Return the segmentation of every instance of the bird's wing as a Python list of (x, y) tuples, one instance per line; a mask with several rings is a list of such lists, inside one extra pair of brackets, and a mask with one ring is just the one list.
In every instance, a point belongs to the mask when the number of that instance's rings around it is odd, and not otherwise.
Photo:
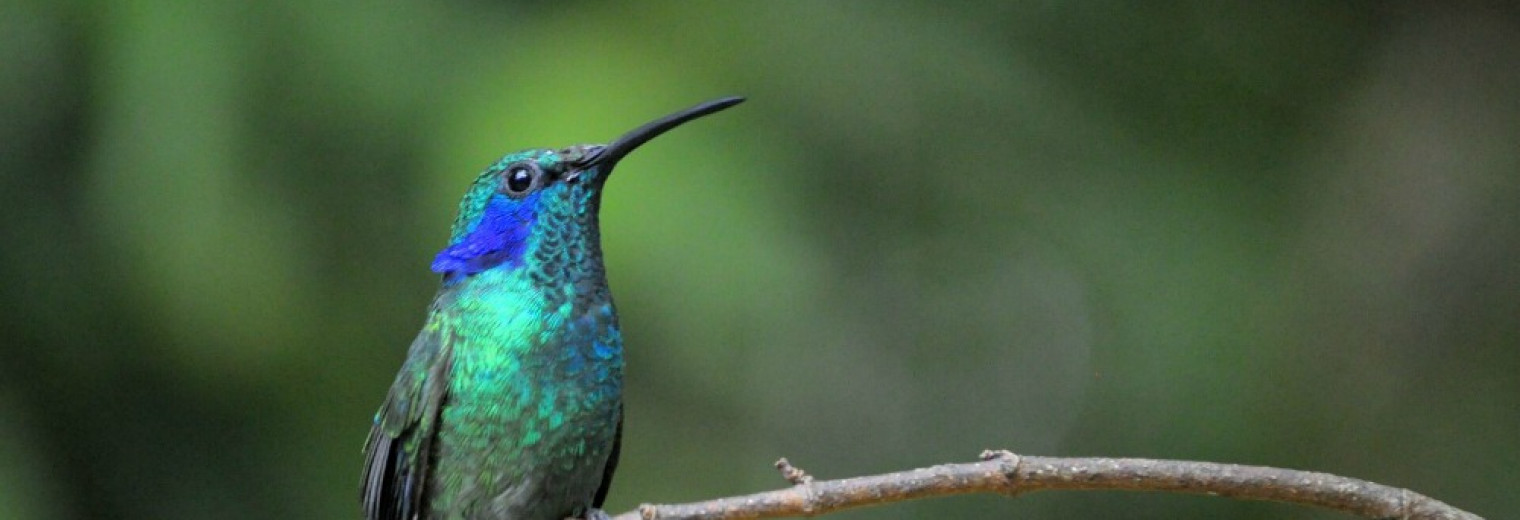
[(447, 394), (453, 335), (435, 322), (431, 322), (413, 342), (407, 358), (383, 405), (377, 413), (365, 448), (366, 459), (361, 492), (365, 520), (410, 520), (424, 515), (422, 508), (432, 442), (436, 435), (439, 414)]
[(618, 463), (620, 452), (621, 438), (623, 431), (623, 407), (620, 403), (618, 413), (618, 421), (613, 445), (604, 469), (602, 480), (594, 498), (593, 507), (600, 509), (608, 493), (613, 476)]

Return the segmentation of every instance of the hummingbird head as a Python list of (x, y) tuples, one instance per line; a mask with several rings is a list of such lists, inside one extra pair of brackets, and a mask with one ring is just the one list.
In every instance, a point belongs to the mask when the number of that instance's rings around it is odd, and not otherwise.
[(639, 146), (681, 124), (738, 104), (744, 98), (730, 97), (704, 103), (651, 122), (629, 132), (607, 145), (579, 145), (561, 149), (532, 149), (506, 155), (479, 175), (461, 201), (448, 246), (439, 252), (430, 266), (449, 283), (498, 266), (520, 267), (530, 260), (546, 275), (566, 274), (584, 279), (570, 267), (590, 267), (600, 277), (600, 249), (597, 220), (602, 188), (617, 162)]

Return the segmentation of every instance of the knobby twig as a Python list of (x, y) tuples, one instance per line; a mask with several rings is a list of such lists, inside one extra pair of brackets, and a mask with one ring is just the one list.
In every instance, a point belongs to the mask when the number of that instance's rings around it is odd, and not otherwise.
[(817, 516), (841, 510), (923, 498), (974, 493), (998, 493), (1012, 496), (1027, 492), (1049, 490), (1107, 490), (1160, 491), (1216, 495), (1240, 499), (1276, 501), (1329, 508), (1369, 518), (1482, 520), (1475, 515), (1412, 491), (1330, 474), (1267, 467), (1171, 460), (1019, 456), (1007, 451), (984, 451), (981, 462), (942, 465), (901, 472), (835, 480), (817, 481), (782, 458), (775, 465), (794, 486), (786, 489), (686, 504), (668, 505), (642, 504), (637, 510), (618, 515), (614, 520), (736, 519)]
[(792, 465), (784, 456), (773, 465), (781, 472), (783, 478), (795, 485), (805, 485), (813, 482), (813, 477), (809, 475), (803, 470)]

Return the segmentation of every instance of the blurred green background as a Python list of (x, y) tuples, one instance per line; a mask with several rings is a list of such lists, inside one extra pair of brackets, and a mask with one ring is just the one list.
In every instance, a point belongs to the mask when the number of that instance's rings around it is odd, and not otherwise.
[[(668, 134), (623, 162), (605, 200), (605, 249), (628, 343), (628, 434), (609, 509), (701, 499), (782, 487), (770, 462), (783, 455), (823, 479), (971, 460), (985, 447), (1035, 454), (1182, 458), (1315, 469), (1411, 488), (1494, 518), (1520, 511), (1520, 31), (1518, 10), (1473, 3), (967, 3), (945, 8), (934, 2), (306, 2), (4, 1), (0, 8), (0, 305), (0, 518), (356, 519), (361, 442), (437, 284), (426, 265), (445, 239), (457, 198), (481, 168), (513, 149), (603, 141), (661, 114), (719, 95), (747, 94), (749, 103)], [(837, 518), (1339, 518), (1297, 507), (1165, 494), (1046, 493), (1017, 498), (958, 497), (853, 512)]]

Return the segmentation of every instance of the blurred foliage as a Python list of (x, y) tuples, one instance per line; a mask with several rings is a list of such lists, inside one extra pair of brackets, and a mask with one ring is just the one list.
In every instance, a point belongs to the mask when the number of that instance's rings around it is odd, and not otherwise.
[[(769, 464), (782, 454), (824, 479), (970, 459), (990, 446), (1037, 454), (1186, 458), (1323, 470), (1411, 488), (1494, 518), (1520, 504), (1520, 102), (1520, 15), (1477, 3), (1002, 3), (867, 2), (645, 3), (6, 1), (0, 9), (0, 267), (6, 336), (0, 368), (0, 510), (6, 518), (356, 518), (361, 440), (437, 283), (425, 266), (444, 239), (456, 198), (481, 167), (518, 148), (601, 141), (672, 109), (728, 93), (750, 95), (750, 103), (667, 135), (623, 162), (603, 211), (607, 254), (629, 346), (627, 439), (610, 509), (755, 491), (783, 485)], [(1072, 493), (939, 500), (850, 513), (837, 518), (1330, 518), (1288, 506), (1178, 496)]]

